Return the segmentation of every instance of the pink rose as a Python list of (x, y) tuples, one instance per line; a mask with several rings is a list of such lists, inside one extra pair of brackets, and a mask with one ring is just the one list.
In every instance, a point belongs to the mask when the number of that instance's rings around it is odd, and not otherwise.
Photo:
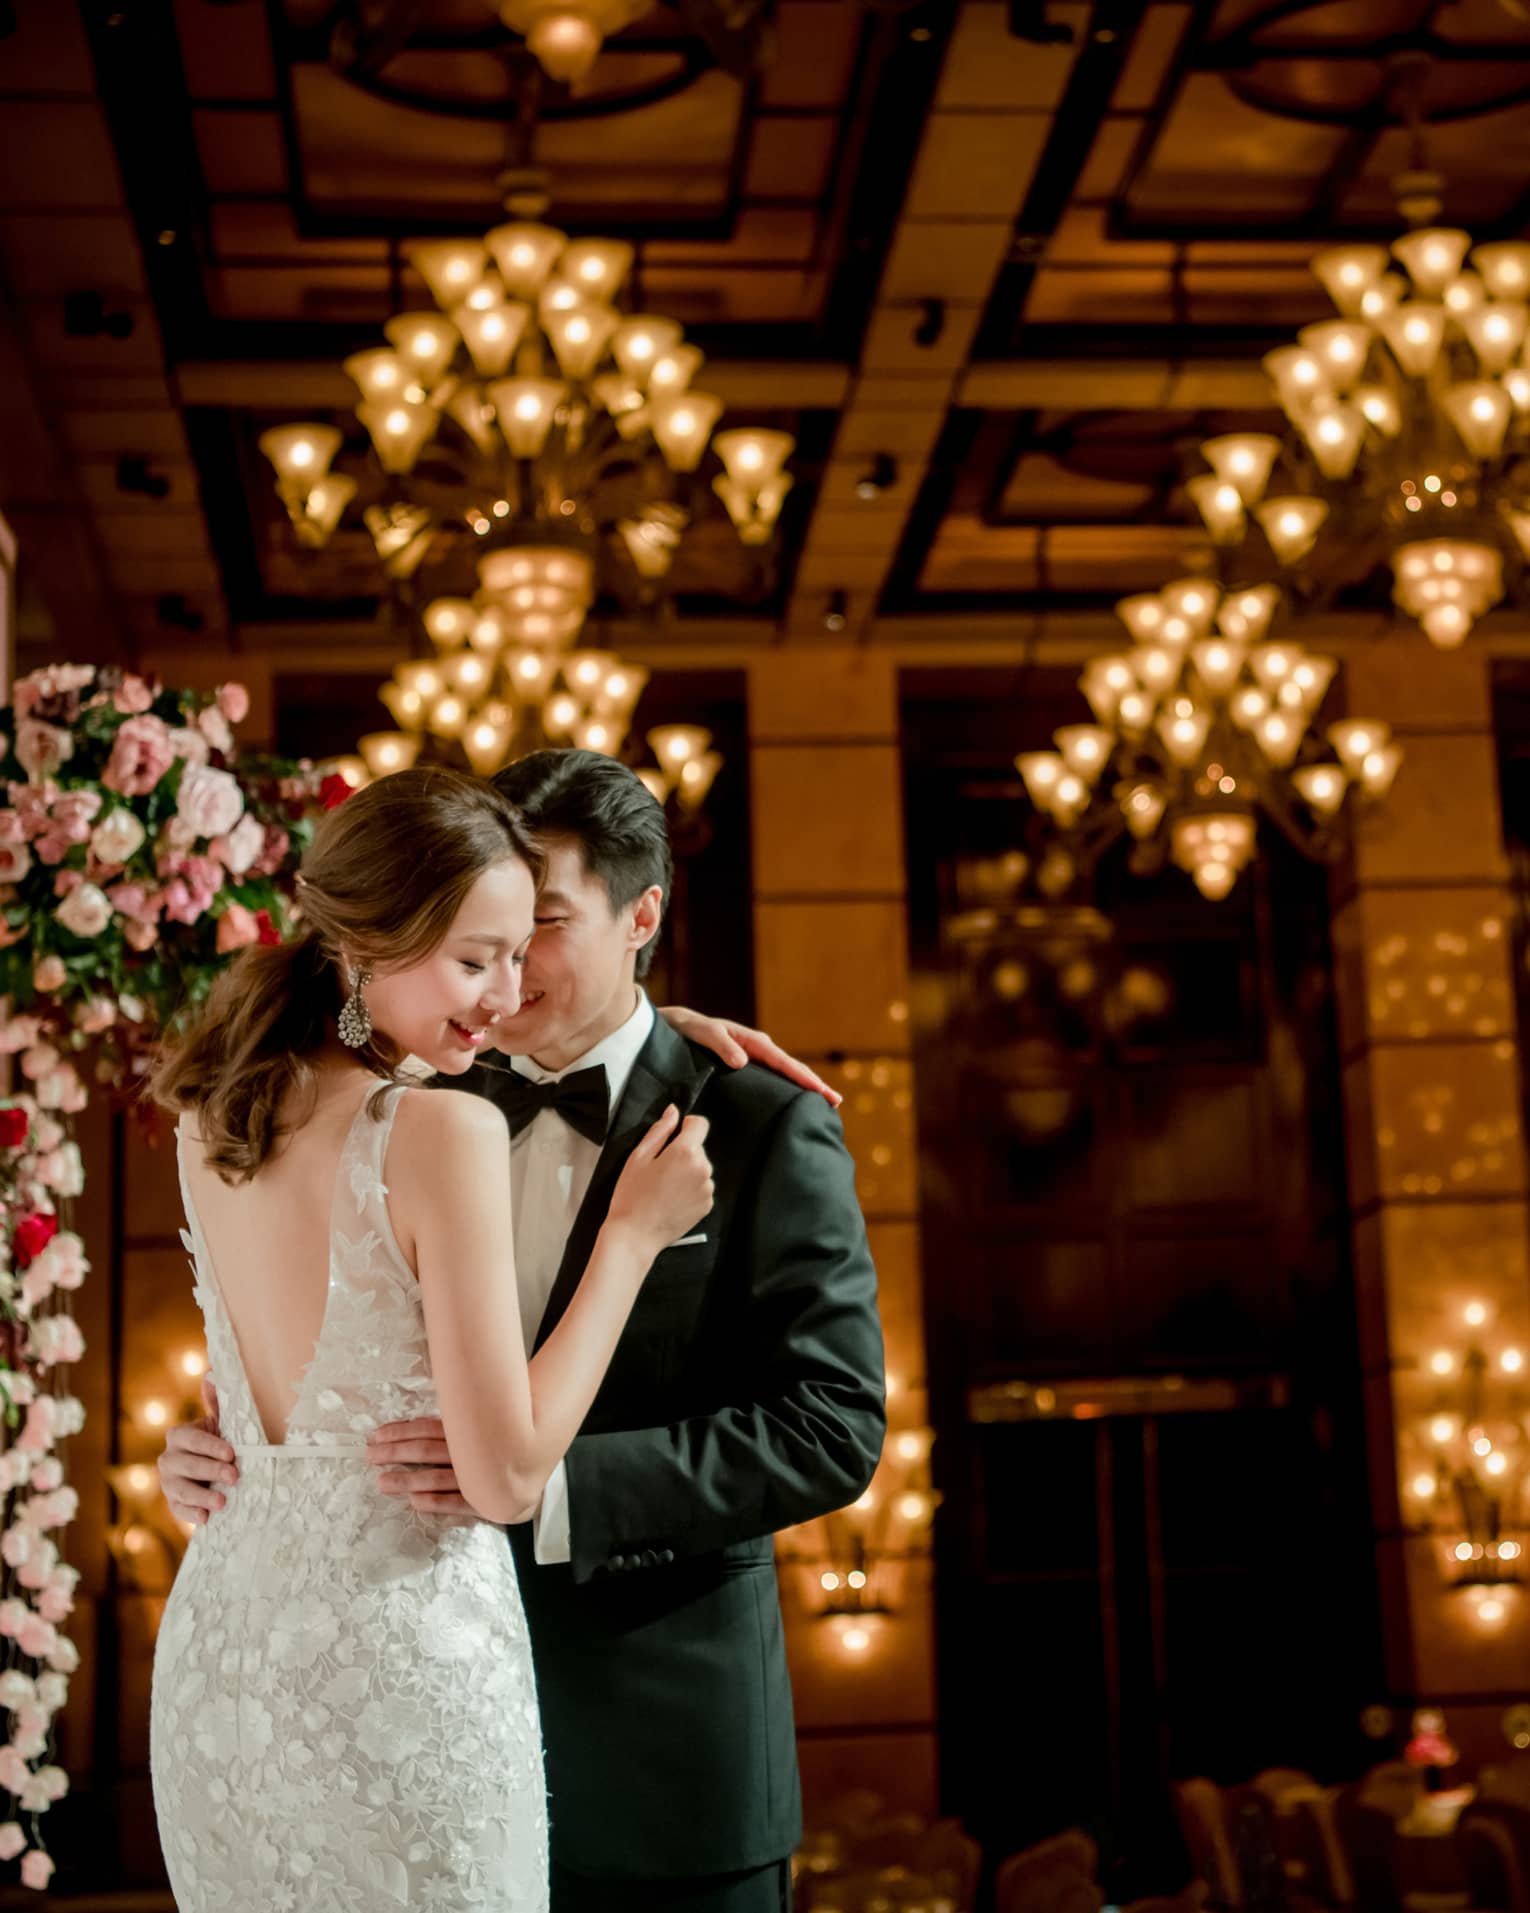
[(19, 1794), (30, 1778), (30, 1771), (25, 1760), (10, 1746), (0, 1747), (0, 1787), (11, 1794)]
[(125, 923), (123, 932), (125, 941), (132, 950), (138, 953), (144, 953), (153, 948), (157, 940), (158, 932), (153, 924), (134, 920)]
[(0, 882), (11, 884), (20, 882), (28, 873), (32, 864), (32, 855), (24, 843), (0, 842)]
[(26, 1836), (17, 1822), (9, 1821), (0, 1825), (0, 1862), (9, 1862), (23, 1852), (27, 1845)]
[(141, 678), (132, 674), (126, 674), (113, 694), (113, 706), (120, 714), (131, 715), (147, 712), (153, 703), (154, 693), (150, 685)]
[(46, 1651), (46, 1657), (50, 1666), (57, 1672), (68, 1674), (77, 1671), (79, 1664), (79, 1653), (74, 1643), (65, 1636), (55, 1630), (52, 1644)]
[(116, 1006), (109, 997), (93, 996), (77, 1007), (74, 1014), (75, 1027), (84, 1034), (93, 1035), (103, 1033), (113, 1027), (116, 1021)]
[(22, 1884), (29, 1888), (41, 1891), (46, 1889), (55, 1870), (55, 1863), (49, 1854), (39, 1848), (32, 1848), (22, 1856), (20, 1871)]
[(201, 838), (213, 839), (231, 832), (245, 811), (243, 794), (236, 780), (228, 772), (190, 763), (183, 774), (177, 799), (177, 814)]
[(60, 1060), (60, 1052), (50, 1044), (40, 1042), (22, 1054), (20, 1061), (21, 1073), (30, 1080), (35, 1081), (46, 1075), (57, 1066)]
[(260, 929), (254, 913), (239, 903), (231, 902), (219, 919), (216, 947), (219, 954), (227, 954), (259, 941)]
[(15, 808), (0, 808), (0, 844), (18, 844), (26, 841), (26, 834), (21, 814)]
[(74, 1610), (75, 1602), (73, 1594), (50, 1586), (43, 1589), (37, 1599), (37, 1607), (41, 1617), (56, 1626), (67, 1620)]
[(0, 1054), (14, 1054), (31, 1047), (37, 1042), (41, 1026), (38, 1018), (29, 1014), (12, 1018), (0, 1024)]
[(116, 734), (111, 754), (100, 780), (107, 788), (123, 796), (145, 795), (157, 786), (174, 761), (170, 730), (162, 721), (149, 713), (128, 718)]
[(18, 724), (15, 742), (15, 755), (25, 771), (35, 780), (53, 774), (74, 754), (74, 737), (67, 731), (27, 717)]
[(74, 1199), (83, 1192), (84, 1182), (83, 1166), (79, 1146), (67, 1141), (54, 1150), (40, 1156), (35, 1166), (37, 1176), (53, 1194), (66, 1200)]
[(114, 909), (123, 917), (152, 925), (157, 917), (159, 908), (157, 900), (145, 884), (138, 882), (126, 882), (113, 885), (106, 891)]
[(54, 1315), (33, 1322), (31, 1340), (39, 1359), (47, 1363), (72, 1363), (81, 1359), (85, 1351), (83, 1334), (72, 1317), (64, 1315)]
[(70, 847), (89, 841), (93, 821), (100, 808), (102, 800), (99, 791), (74, 791), (63, 794), (51, 807), (46, 826), (37, 836), (34, 847), (38, 858), (49, 863), (59, 863)]
[(52, 1397), (42, 1396), (34, 1400), (28, 1410), (26, 1421), (15, 1443), (19, 1448), (35, 1454), (47, 1452), (54, 1444), (54, 1406)]
[(88, 1096), (85, 1087), (76, 1070), (66, 1061), (36, 1084), (37, 1099), (42, 1108), (61, 1111), (65, 1114), (77, 1114), (86, 1107)]
[(83, 1240), (73, 1231), (61, 1231), (43, 1249), (26, 1271), (28, 1277), (38, 1270), (43, 1270), (48, 1280), (60, 1289), (71, 1291), (80, 1289), (91, 1266), (85, 1256)]
[(48, 1457), (36, 1464), (32, 1471), (32, 1484), (39, 1492), (48, 1492), (62, 1485), (63, 1481), (63, 1472), (62, 1463), (55, 1457)]
[(250, 700), (247, 689), (241, 683), (231, 682), (219, 687), (216, 693), (218, 706), (230, 724), (239, 724), (248, 716)]
[[(208, 846), (209, 855), (221, 862), (232, 876), (241, 876), (249, 871), (263, 851), (265, 843), (265, 829), (255, 817), (246, 813), (231, 833), (214, 839)], [(4, 871), (0, 870), (0, 881)]]
[(62, 988), (67, 980), (67, 970), (61, 958), (56, 955), (48, 955), (38, 961), (33, 970), (33, 984), (38, 991), (48, 993)]
[(11, 1743), (24, 1759), (30, 1760), (39, 1758), (47, 1750), (47, 1732), (43, 1729), (24, 1729), (18, 1722), (13, 1729)]
[(195, 721), (196, 727), (214, 751), (226, 755), (233, 751), (234, 741), (228, 720), (218, 706), (208, 706), (198, 713)]
[[(56, 1147), (64, 1138), (64, 1127), (52, 1118), (32, 1111), (32, 1140), (39, 1151), (46, 1152)], [(0, 1142), (4, 1134), (0, 1133)]]
[(81, 691), (91, 685), (95, 677), (95, 668), (90, 666), (53, 665), (28, 674), (17, 681), (12, 691), (12, 702), (18, 716), (26, 716), (40, 704)]
[(17, 1645), (23, 1653), (38, 1659), (50, 1655), (58, 1639), (56, 1627), (38, 1615), (31, 1615), (19, 1631), (17, 1637)]

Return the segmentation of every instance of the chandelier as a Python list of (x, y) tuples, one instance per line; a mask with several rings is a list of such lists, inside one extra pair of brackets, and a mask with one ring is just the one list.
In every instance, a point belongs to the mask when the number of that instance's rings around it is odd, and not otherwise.
[(1053, 734), (1054, 750), (1024, 752), (1015, 760), (1033, 806), (1063, 834), (1086, 867), (1125, 832), (1134, 840), (1133, 869), (1146, 872), (1172, 860), (1210, 900), (1226, 897), (1253, 855), (1258, 816), (1268, 815), (1302, 853), (1319, 859), (1334, 855), (1347, 811), (1385, 796), (1403, 755), (1385, 724), (1361, 718), (1315, 725), (1336, 668), (1334, 661), (1267, 636), (1281, 599), (1271, 584), (1225, 592), (1207, 578), (1188, 578), (1120, 603), (1116, 609), (1133, 642), (1130, 650), (1090, 660), (1079, 681), (1096, 722), (1062, 727)]
[[(1530, 285), (1530, 244), (1509, 241), (1475, 245), (1464, 230), (1424, 225), (1391, 243), (1345, 245), (1320, 253), (1311, 264), (1339, 316), (1308, 326), (1263, 360), (1296, 442), (1249, 434), (1209, 441), (1201, 450), (1212, 471), (1190, 482), (1190, 491), (1215, 541), (1240, 540), (1251, 508), (1282, 565), (1297, 563), (1332, 514), (1350, 546), (1391, 567), (1394, 600), (1441, 649), (1458, 646), (1478, 619), (1506, 596), (1506, 577), (1519, 581), (1530, 553), (1530, 374), (1524, 358)], [(1292, 495), (1266, 501), (1262, 495), (1277, 457), (1298, 471)], [(1429, 188), (1430, 177), (1409, 175), (1400, 185)], [(1409, 202), (1432, 216), (1439, 202), (1431, 198)]]
[[(335, 425), (307, 422), (270, 429), (260, 439), (299, 543), (323, 547), (357, 498), (387, 580), (407, 600), (420, 565), (467, 538), (478, 547), (475, 595), (433, 600), (421, 618), (434, 655), (402, 663), (381, 693), (399, 729), (360, 740), (363, 773), (372, 777), (408, 766), (428, 744), (434, 756), (460, 754), (483, 776), (531, 747), (563, 741), (617, 756), (623, 751), (647, 673), (608, 652), (577, 647), (600, 583), (651, 604), (698, 505), (698, 477), (709, 448), (721, 465), (710, 483), (745, 546), (769, 542), (792, 479), (783, 467), (795, 444), (789, 433), (756, 427), (714, 433), (723, 401), (692, 385), (703, 358), (672, 319), (619, 307), (634, 249), (620, 240), (571, 240), (557, 228), (522, 218), (493, 229), (482, 241), (429, 241), (409, 254), (440, 310), (401, 312), (383, 327), (387, 342), (345, 360), (374, 456), (355, 474), (334, 468), (345, 441)], [(720, 763), (705, 732), (671, 725), (649, 736), (657, 758), (648, 780), (662, 800), (692, 809), (703, 802)]]

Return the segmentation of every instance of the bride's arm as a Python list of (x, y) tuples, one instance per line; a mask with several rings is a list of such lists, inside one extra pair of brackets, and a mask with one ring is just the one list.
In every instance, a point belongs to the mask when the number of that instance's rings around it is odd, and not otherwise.
[[(478, 1096), (440, 1090), (404, 1098), (389, 1156), (390, 1206), (418, 1273), (430, 1355), (446, 1436), (463, 1494), (480, 1515), (503, 1524), (524, 1517), (587, 1415), (648, 1268), (665, 1241), (645, 1216), (614, 1212), (602, 1228), (578, 1291), (558, 1327), (528, 1365), (514, 1279), (508, 1133), (501, 1112)], [(658, 1153), (653, 1137), (639, 1147)]]

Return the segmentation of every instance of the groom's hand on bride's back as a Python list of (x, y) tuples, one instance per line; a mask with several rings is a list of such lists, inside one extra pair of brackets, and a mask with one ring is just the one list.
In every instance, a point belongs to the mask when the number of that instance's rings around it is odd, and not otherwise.
[(195, 1422), (177, 1425), (170, 1430), (158, 1466), (162, 1491), (176, 1519), (196, 1525), (205, 1525), (210, 1515), (226, 1506), (225, 1489), (239, 1480), (235, 1451), (219, 1434), (219, 1413), (215, 1386), (210, 1375), (202, 1381), (203, 1417)]
[[(443, 1423), (437, 1418), (419, 1418), (384, 1425), (375, 1430), (368, 1440), (367, 1456), (382, 1494), (408, 1500), (416, 1512), (428, 1515), (466, 1515), (481, 1518), (462, 1494), (447, 1445)], [(516, 1517), (516, 1521), (530, 1520), (535, 1510), (530, 1506)]]

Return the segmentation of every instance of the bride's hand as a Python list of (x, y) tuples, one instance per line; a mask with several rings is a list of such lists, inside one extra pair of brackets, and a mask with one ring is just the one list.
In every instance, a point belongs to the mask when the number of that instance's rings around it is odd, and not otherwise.
[(651, 1259), (685, 1234), (712, 1210), (714, 1195), (712, 1171), (704, 1146), (709, 1125), (705, 1117), (689, 1116), (680, 1123), (678, 1107), (670, 1105), (627, 1160), (613, 1193), (606, 1221), (620, 1228), (636, 1231)]
[(717, 1054), (727, 1066), (738, 1069), (753, 1061), (771, 1069), (804, 1088), (821, 1094), (836, 1110), (844, 1099), (806, 1065), (794, 1058), (765, 1033), (729, 1019), (711, 1017), (684, 1007), (670, 1006), (658, 1011), (679, 1034)]

